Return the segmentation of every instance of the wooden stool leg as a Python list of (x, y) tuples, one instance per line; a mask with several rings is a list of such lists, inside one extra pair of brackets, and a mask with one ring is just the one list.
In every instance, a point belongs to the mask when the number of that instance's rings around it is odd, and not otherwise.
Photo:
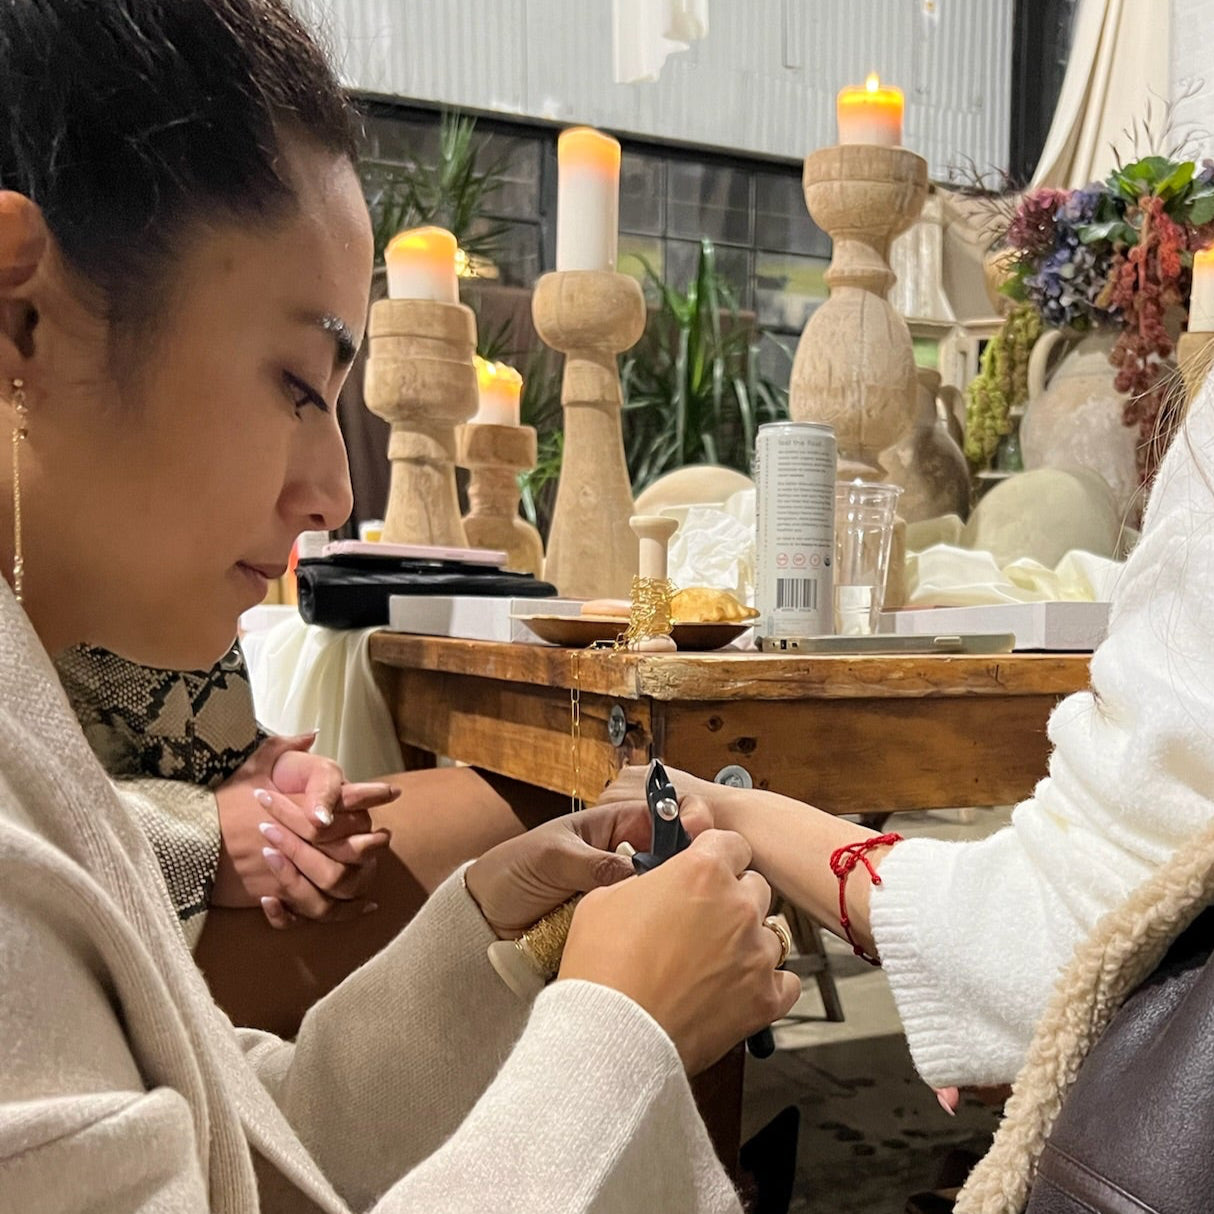
[(857, 815), (857, 819), (862, 826), (875, 831), (880, 832), (884, 829), (885, 825), (891, 816), (889, 813), (876, 812), (874, 813), (862, 813)]
[(780, 895), (776, 903), (776, 912), (784, 914), (790, 925), (795, 946), (800, 955), (792, 960), (788, 967), (800, 977), (814, 976), (823, 1003), (827, 1020), (831, 1022), (843, 1022), (845, 1017), (838, 991), (829, 966), (829, 960), (821, 938), (821, 928), (812, 918)]

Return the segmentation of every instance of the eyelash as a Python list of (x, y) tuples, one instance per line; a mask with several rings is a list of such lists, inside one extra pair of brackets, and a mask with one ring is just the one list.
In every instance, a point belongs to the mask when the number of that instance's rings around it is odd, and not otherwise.
[(329, 413), (329, 407), (322, 396), (311, 388), (303, 381), (290, 373), (284, 372), (284, 380), (292, 399), (297, 416), (304, 407), (314, 406), (324, 413)]

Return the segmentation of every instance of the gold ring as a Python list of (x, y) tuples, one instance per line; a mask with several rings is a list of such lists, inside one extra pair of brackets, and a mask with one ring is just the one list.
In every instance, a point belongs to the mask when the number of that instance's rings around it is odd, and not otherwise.
[(781, 950), (779, 959), (774, 967), (778, 969), (784, 965), (790, 955), (792, 944), (791, 933), (783, 915), (770, 915), (763, 920), (763, 926), (773, 932), (780, 942)]

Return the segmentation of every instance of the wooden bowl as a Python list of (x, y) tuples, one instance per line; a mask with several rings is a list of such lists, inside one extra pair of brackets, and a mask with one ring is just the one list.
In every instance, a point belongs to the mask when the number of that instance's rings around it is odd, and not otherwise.
[[(612, 642), (626, 630), (628, 621), (617, 617), (595, 616), (566, 616), (537, 614), (515, 616), (542, 640), (562, 647), (585, 648), (600, 642)], [(718, 649), (740, 636), (750, 627), (749, 623), (675, 623), (671, 634), (679, 650), (692, 652)]]

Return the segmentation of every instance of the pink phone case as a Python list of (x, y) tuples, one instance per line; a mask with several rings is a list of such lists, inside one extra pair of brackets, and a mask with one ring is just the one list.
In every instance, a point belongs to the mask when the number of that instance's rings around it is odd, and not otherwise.
[(324, 556), (351, 556), (443, 561), (453, 561), (495, 567), (503, 566), (508, 556), (504, 551), (387, 543), (380, 541), (345, 540), (329, 543), (323, 550)]

